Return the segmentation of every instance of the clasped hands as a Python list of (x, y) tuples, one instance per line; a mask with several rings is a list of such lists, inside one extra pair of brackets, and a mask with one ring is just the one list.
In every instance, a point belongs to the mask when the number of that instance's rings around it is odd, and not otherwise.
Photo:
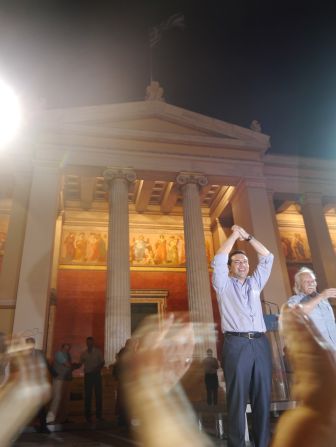
[(233, 225), (231, 229), (233, 233), (235, 233), (240, 241), (244, 241), (245, 240), (249, 237), (249, 233), (245, 232), (247, 231), (241, 227), (237, 225)]

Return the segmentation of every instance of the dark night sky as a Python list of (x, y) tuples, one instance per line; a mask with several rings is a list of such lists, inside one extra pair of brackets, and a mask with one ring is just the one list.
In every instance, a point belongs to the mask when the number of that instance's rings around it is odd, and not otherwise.
[(149, 55), (148, 30), (178, 11), (185, 15), (185, 31), (174, 29), (166, 32), (153, 52), (154, 77), (164, 87), (166, 99), (169, 103), (246, 127), (256, 118), (262, 123), (263, 131), (271, 136), (272, 146), (270, 153), (296, 154), (336, 159), (336, 1), (210, 0), (95, 0), (0, 0), (0, 73), (26, 98), (45, 98), (48, 108), (103, 104), (143, 99), (146, 86), (149, 82)]

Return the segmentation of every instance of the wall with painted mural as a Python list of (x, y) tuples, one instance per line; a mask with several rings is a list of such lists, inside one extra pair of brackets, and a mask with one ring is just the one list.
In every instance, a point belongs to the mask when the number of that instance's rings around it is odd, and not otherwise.
[(1, 270), (2, 262), (5, 250), (5, 245), (7, 236), (9, 221), (9, 216), (7, 215), (1, 215), (0, 218), (0, 268)]
[(60, 260), (60, 264), (71, 265), (105, 265), (107, 257), (107, 231), (103, 229), (99, 229), (95, 228), (94, 231), (85, 229), (80, 229), (64, 228), (62, 234)]
[(291, 204), (287, 209), (277, 214), (276, 217), (280, 234), (281, 243), (283, 252), (286, 258), (287, 264), (291, 264), (296, 263), (303, 264), (311, 261), (311, 254), (305, 229), (303, 218), (299, 208), (298, 208), (296, 204)]
[[(183, 232), (165, 231), (167, 232), (137, 232), (131, 231), (130, 236), (129, 258), (131, 266), (135, 267), (139, 266), (162, 267), (185, 267), (185, 249), (184, 236)], [(107, 230), (102, 228), (100, 229), (88, 230), (84, 228), (70, 228), (64, 227), (62, 235), (60, 259), (60, 265), (95, 266), (106, 266), (108, 239)], [(211, 235), (207, 235), (205, 243), (206, 245), (206, 252), (209, 263), (213, 255)]]
[(334, 208), (327, 213), (326, 214), (326, 220), (330, 235), (333, 247), (335, 253), (336, 255), (336, 212), (335, 208)]
[(285, 229), (287, 230), (280, 229), (280, 233), (282, 248), (287, 261), (292, 262), (301, 262), (303, 263), (311, 261), (311, 255), (305, 231), (295, 228), (291, 230)]

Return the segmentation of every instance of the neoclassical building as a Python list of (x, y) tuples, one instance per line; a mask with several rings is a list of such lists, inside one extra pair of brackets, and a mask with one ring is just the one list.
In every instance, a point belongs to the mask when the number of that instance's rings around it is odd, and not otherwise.
[(93, 335), (105, 352), (106, 364), (112, 363), (115, 356), (141, 318), (148, 313), (157, 314), (158, 322), (166, 312), (188, 312), (194, 322), (219, 323), (216, 299), (210, 284), (210, 260), (234, 223), (241, 225), (263, 242), (276, 255), (273, 270), (263, 294), (266, 312), (275, 312), (291, 293), (291, 277), (299, 265), (309, 265), (316, 271), (320, 287), (335, 286), (336, 258), (336, 195), (335, 162), (286, 156), (266, 155), (271, 140), (257, 128), (247, 129), (168, 104), (149, 89), (145, 101), (69, 109), (40, 111), (33, 126), (12, 150), (1, 155), (0, 245), (1, 253), (0, 297), (0, 330), (9, 334), (34, 335), (39, 347), (45, 348), (49, 355), (64, 341), (72, 343), (74, 356), (84, 347), (86, 336)]

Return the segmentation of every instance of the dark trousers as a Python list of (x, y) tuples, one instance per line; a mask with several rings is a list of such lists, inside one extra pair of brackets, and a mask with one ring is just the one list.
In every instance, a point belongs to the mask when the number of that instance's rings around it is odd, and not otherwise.
[(47, 415), (46, 406), (42, 406), (37, 415), (38, 416), (40, 428), (42, 431), (46, 429), (47, 427), (46, 417)]
[(92, 372), (90, 373), (85, 373), (84, 378), (84, 383), (85, 405), (85, 417), (90, 419), (91, 415), (92, 394), (94, 389), (96, 404), (96, 417), (101, 419), (102, 415), (102, 383), (101, 376), (100, 372)]
[(206, 372), (205, 377), (205, 382), (207, 393), (207, 404), (210, 405), (217, 405), (218, 395), (218, 380), (217, 373), (211, 374)]
[(270, 432), (270, 409), (272, 374), (272, 362), (270, 349), (267, 337), (265, 335), (259, 338), (252, 339), (236, 336), (226, 335), (223, 348), (223, 366), (226, 385), (226, 393), (228, 416), (228, 447), (245, 447), (245, 417), (246, 405), (250, 400), (252, 412), (252, 431), (255, 447), (267, 447), (269, 442)]

